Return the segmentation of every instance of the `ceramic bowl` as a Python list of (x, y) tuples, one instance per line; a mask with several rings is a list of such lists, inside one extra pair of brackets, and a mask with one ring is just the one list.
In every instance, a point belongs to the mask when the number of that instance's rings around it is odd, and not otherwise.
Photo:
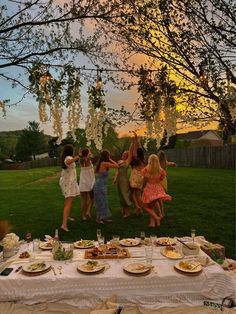
[(197, 243), (191, 242), (186, 242), (186, 245), (190, 247), (188, 249), (184, 244), (182, 247), (182, 253), (187, 256), (192, 255), (198, 255), (200, 251), (200, 247)]

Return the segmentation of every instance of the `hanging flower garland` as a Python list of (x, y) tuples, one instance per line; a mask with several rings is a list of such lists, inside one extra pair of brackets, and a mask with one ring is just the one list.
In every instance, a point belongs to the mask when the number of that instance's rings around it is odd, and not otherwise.
[(68, 119), (69, 129), (71, 133), (74, 140), (76, 140), (75, 131), (79, 126), (79, 124), (81, 117), (82, 112), (81, 103), (80, 88), (82, 84), (81, 82), (79, 72), (75, 79), (72, 86), (70, 87), (70, 91), (68, 94), (67, 100), (68, 112)]
[(82, 110), (80, 100), (80, 88), (82, 84), (80, 78), (80, 73), (70, 65), (65, 66), (61, 72), (57, 74), (58, 79), (54, 78), (46, 67), (43, 64), (35, 62), (32, 67), (29, 78), (31, 91), (35, 95), (39, 105), (39, 116), (40, 122), (45, 123), (52, 119), (54, 132), (58, 137), (58, 141), (60, 142), (63, 135), (62, 123), (63, 105), (68, 109), (68, 124), (69, 130), (75, 139), (75, 131), (79, 126), (80, 119)]
[(98, 150), (102, 150), (103, 139), (107, 134), (108, 129), (109, 125), (106, 115), (106, 106), (104, 98), (105, 95), (103, 90), (102, 81), (100, 77), (96, 81), (96, 86), (90, 86), (88, 92), (89, 97), (88, 102), (88, 112), (85, 129), (87, 144), (91, 145), (92, 140)]
[(174, 81), (170, 80), (168, 75), (167, 68), (163, 65), (153, 78), (151, 76), (151, 72), (141, 67), (139, 73), (139, 85), (138, 90), (142, 96), (142, 100), (138, 105), (142, 119), (144, 119), (146, 124), (146, 133), (145, 135), (147, 139), (146, 144), (147, 146), (148, 139), (154, 138), (156, 142), (158, 148), (166, 130), (167, 138), (168, 138), (176, 133), (176, 124), (178, 113), (176, 110), (176, 104), (175, 100), (176, 88)]

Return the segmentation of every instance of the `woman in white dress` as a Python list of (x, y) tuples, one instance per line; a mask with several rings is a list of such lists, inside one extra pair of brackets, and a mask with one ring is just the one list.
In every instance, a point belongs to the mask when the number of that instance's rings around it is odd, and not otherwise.
[(87, 218), (91, 218), (91, 210), (93, 206), (94, 202), (93, 185), (94, 187), (95, 180), (95, 176), (93, 166), (90, 157), (91, 157), (91, 153), (89, 149), (85, 149), (80, 152), (80, 167), (81, 165), (79, 184), (79, 188), (81, 196), (81, 198), (82, 220), (86, 222)]
[(60, 180), (60, 186), (65, 199), (64, 203), (63, 218), (61, 229), (67, 232), (69, 231), (67, 226), (67, 222), (69, 217), (70, 212), (74, 197), (80, 194), (79, 189), (79, 187), (77, 181), (77, 177), (75, 161), (79, 160), (79, 156), (77, 156), (73, 157), (74, 149), (73, 145), (67, 144), (69, 145), (65, 145), (63, 150), (62, 157), (61, 162), (62, 160), (62, 170)]

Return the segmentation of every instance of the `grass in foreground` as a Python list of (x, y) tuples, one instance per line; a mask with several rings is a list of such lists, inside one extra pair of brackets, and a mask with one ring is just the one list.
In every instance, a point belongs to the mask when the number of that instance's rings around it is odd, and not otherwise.
[(203, 235), (208, 240), (214, 243), (220, 243), (225, 246), (227, 257), (235, 258), (235, 211), (234, 188), (234, 170), (228, 170), (189, 168), (170, 168), (168, 172), (169, 192), (173, 197), (172, 201), (165, 204), (165, 216), (160, 227), (155, 229), (149, 229), (148, 224), (149, 218), (147, 214), (137, 217), (133, 214), (130, 218), (122, 219), (116, 187), (111, 182), (114, 173), (110, 172), (109, 191), (109, 201), (113, 216), (113, 224), (97, 225), (95, 221), (95, 209), (91, 221), (81, 222), (80, 198), (75, 199), (72, 210), (72, 214), (77, 220), (69, 223), (70, 232), (66, 234), (60, 230), (61, 220), (64, 200), (58, 184), (60, 169), (56, 167), (40, 168), (28, 170), (8, 171), (0, 170), (0, 219), (8, 219), (13, 226), (12, 231), (24, 239), (27, 231), (32, 232), (32, 237), (44, 239), (45, 234), (53, 235), (56, 228), (60, 229), (59, 234), (61, 240), (73, 241), (81, 238), (88, 239), (96, 238), (96, 229), (101, 228), (106, 240), (111, 239), (114, 234), (118, 234), (122, 237), (130, 237), (139, 236), (141, 231), (145, 231), (147, 236), (154, 233), (158, 236), (179, 236), (190, 235), (191, 228), (195, 228), (198, 235)]

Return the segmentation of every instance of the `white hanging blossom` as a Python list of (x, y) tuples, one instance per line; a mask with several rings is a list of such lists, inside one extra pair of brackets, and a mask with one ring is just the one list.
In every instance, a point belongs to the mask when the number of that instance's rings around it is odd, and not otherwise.
[(5, 117), (6, 116), (6, 112), (5, 103), (4, 101), (0, 101), (0, 107), (2, 110), (3, 116)]
[(39, 118), (42, 123), (46, 123), (48, 120), (48, 118), (46, 110), (46, 103), (45, 101), (41, 101), (39, 104), (38, 109), (39, 114)]
[(93, 95), (89, 94), (88, 107), (88, 112), (85, 129), (85, 132), (88, 146), (91, 145), (91, 141), (92, 141), (96, 144), (95, 145), (98, 150), (102, 150), (103, 140), (104, 137), (107, 133), (109, 125), (107, 121), (106, 122), (105, 103), (102, 99), (100, 103), (103, 104), (95, 109), (95, 105)]
[(54, 132), (58, 138), (58, 141), (61, 142), (63, 134), (62, 125), (62, 116), (63, 110), (61, 102), (61, 97), (58, 95), (54, 103), (50, 107), (51, 114), (53, 119), (53, 126)]
[(81, 84), (79, 76), (77, 76), (75, 85), (69, 96), (68, 103), (68, 120), (69, 130), (71, 133), (74, 140), (76, 140), (75, 131), (79, 126), (79, 123), (81, 118), (82, 110), (81, 105), (81, 101), (80, 88)]

